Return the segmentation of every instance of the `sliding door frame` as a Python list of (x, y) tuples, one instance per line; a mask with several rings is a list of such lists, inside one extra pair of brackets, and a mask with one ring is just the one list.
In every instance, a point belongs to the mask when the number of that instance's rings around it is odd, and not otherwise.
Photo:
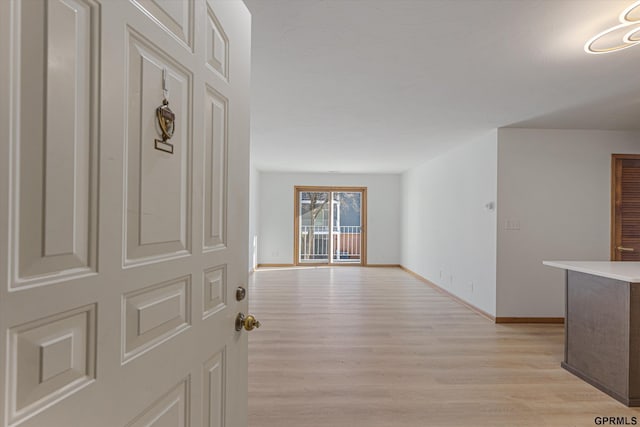
[[(326, 186), (294, 186), (294, 261), (294, 265), (315, 266), (367, 266), (367, 187)], [(360, 259), (360, 263), (331, 263), (330, 261), (334, 254), (329, 254), (328, 259), (326, 263), (301, 263), (299, 259), (300, 225), (300, 219), (299, 215), (300, 205), (300, 192), (357, 192), (361, 193), (361, 212)]]

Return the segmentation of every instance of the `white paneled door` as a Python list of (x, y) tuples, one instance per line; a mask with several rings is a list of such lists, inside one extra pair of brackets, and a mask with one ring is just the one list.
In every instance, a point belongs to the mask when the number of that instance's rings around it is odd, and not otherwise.
[(248, 208), (250, 15), (241, 0), (1, 0), (0, 5), (0, 273), (0, 425), (34, 427), (245, 427), (247, 423), (247, 330), (236, 331), (236, 316), (247, 311), (247, 300), (236, 290), (247, 283)]

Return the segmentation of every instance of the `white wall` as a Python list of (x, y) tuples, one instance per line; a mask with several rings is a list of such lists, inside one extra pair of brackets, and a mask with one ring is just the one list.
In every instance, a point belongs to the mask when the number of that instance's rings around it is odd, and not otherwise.
[(496, 252), (496, 212), (485, 207), (487, 203), (496, 202), (497, 140), (495, 131), (482, 139), (457, 148), (404, 173), (402, 181), (402, 265), (486, 312), (495, 316)]
[(259, 236), (258, 212), (259, 206), (259, 179), (260, 175), (259, 172), (252, 163), (250, 169), (250, 174), (249, 223), (249, 264), (248, 268), (250, 273), (254, 270), (257, 264), (257, 248)]
[[(543, 266), (542, 260), (608, 260), (610, 244), (610, 182), (612, 153), (640, 153), (640, 134), (614, 131), (545, 130), (522, 129), (499, 129), (498, 134), (498, 212), (497, 275), (497, 315), (503, 317), (564, 317), (564, 271)], [(506, 230), (507, 221), (520, 226), (518, 230)]]
[(258, 264), (292, 264), (294, 259), (293, 248), (294, 231), (293, 226), (294, 204), (294, 185), (318, 186), (358, 186), (367, 187), (367, 240), (367, 263), (372, 264), (400, 264), (400, 174), (320, 174), (259, 172), (259, 184), (258, 257)]

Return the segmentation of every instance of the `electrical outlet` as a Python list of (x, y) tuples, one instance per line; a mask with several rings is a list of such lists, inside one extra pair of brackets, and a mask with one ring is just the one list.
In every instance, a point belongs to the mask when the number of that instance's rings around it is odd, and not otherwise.
[(472, 281), (470, 281), (468, 285), (469, 292), (472, 293), (474, 292), (474, 282)]
[(441, 269), (439, 273), (439, 278), (442, 279), (443, 279), (443, 272)]

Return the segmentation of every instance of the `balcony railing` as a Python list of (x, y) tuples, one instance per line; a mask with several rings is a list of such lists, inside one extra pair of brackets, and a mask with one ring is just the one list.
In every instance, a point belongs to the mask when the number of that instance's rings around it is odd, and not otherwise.
[(361, 251), (360, 226), (337, 226), (333, 227), (332, 233), (329, 233), (329, 226), (306, 226), (302, 225), (300, 232), (300, 261), (305, 262), (328, 262), (330, 251), (332, 255), (332, 262), (360, 262)]

